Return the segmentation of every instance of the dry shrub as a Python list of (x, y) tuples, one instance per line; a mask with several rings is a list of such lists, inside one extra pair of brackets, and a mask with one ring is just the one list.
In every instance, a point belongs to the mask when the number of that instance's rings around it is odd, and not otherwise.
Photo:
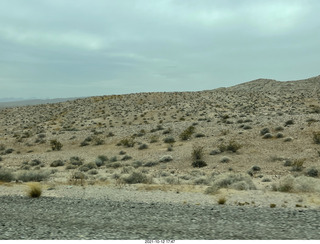
[(227, 174), (222, 174), (217, 176), (213, 183), (213, 185), (207, 188), (205, 192), (207, 194), (212, 194), (216, 193), (219, 189), (224, 188), (229, 188), (237, 190), (256, 190), (256, 187), (249, 176), (244, 174), (226, 173)]
[(179, 136), (181, 140), (186, 140), (190, 139), (195, 130), (195, 127), (194, 126), (190, 126), (182, 132)]
[(141, 172), (133, 171), (129, 176), (121, 178), (123, 179), (125, 183), (130, 184), (137, 184), (141, 183), (148, 184), (152, 183), (152, 179), (150, 178), (145, 174)]
[(218, 204), (222, 205), (226, 203), (226, 201), (227, 201), (225, 197), (220, 197), (217, 202), (218, 202)]
[(294, 177), (291, 175), (287, 175), (287, 176), (280, 180), (281, 181), (277, 184), (272, 185), (273, 191), (290, 192), (320, 192), (319, 181), (318, 179), (312, 178), (305, 176)]
[(41, 170), (38, 170), (34, 171), (22, 171), (18, 173), (17, 172), (16, 179), (25, 182), (34, 182), (32, 181), (38, 182), (47, 180), (49, 178), (50, 172), (48, 171)]
[(227, 144), (220, 144), (218, 147), (221, 152), (229, 151), (232, 152), (236, 152), (243, 146), (237, 142), (233, 140), (232, 140)]
[(6, 169), (0, 169), (0, 181), (6, 182), (10, 182), (14, 180), (15, 178), (12, 172)]
[(313, 140), (315, 144), (320, 144), (320, 131), (316, 132), (313, 132)]
[(27, 192), (27, 195), (32, 198), (37, 198), (41, 196), (42, 192), (42, 188), (40, 184), (35, 182), (31, 182), (33, 183), (28, 183), (27, 185), (29, 188)]

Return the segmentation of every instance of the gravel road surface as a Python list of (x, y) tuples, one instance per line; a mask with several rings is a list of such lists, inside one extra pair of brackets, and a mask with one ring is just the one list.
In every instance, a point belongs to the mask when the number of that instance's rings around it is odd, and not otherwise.
[(23, 240), (28, 239), (70, 239), (74, 240), (81, 239), (92, 239), (109, 240), (113, 239), (130, 240), (134, 239), (141, 240), (173, 240), (191, 240), (198, 239), (202, 240), (245, 239), (320, 239), (320, 211), (313, 209), (285, 209), (239, 206), (216, 205), (206, 206), (176, 203), (118, 201), (107, 199), (85, 199), (50, 197), (42, 197), (34, 199), (23, 196), (0, 196), (0, 239), (19, 239)]

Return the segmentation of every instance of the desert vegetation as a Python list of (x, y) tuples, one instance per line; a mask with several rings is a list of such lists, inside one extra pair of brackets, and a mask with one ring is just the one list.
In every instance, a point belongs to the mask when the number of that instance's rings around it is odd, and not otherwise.
[[(110, 185), (138, 185), (201, 186), (203, 193), (214, 195), (225, 188), (240, 191), (255, 191), (255, 189), (264, 189), (276, 192), (285, 192), (294, 193), (304, 191), (317, 193), (318, 189), (311, 185), (317, 185), (319, 180), (320, 140), (319, 98), (320, 83), (319, 76), (308, 80), (289, 82), (279, 82), (267, 80), (257, 80), (232, 87), (198, 92), (144, 93), (83, 98), (55, 104), (47, 104), (6, 108), (0, 108), (0, 182), (41, 182), (60, 181), (65, 183), (86, 181), (92, 184), (106, 181)], [(228, 200), (226, 204), (232, 203)]]

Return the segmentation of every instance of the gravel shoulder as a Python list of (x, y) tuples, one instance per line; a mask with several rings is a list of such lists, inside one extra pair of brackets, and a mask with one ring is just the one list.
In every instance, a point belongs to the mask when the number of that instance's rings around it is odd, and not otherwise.
[(179, 192), (147, 191), (137, 190), (132, 187), (117, 188), (109, 186), (88, 186), (84, 188), (80, 186), (59, 185), (52, 189), (48, 187), (40, 198), (36, 199), (29, 198), (25, 196), (26, 185), (3, 186), (3, 184), (0, 188), (0, 239), (18, 239), (22, 240), (33, 239), (69, 239), (73, 240), (90, 239), (111, 240), (115, 239), (126, 240), (166, 239), (205, 240), (241, 239), (320, 239), (319, 207), (314, 206), (305, 208), (281, 207), (272, 208), (256, 204), (237, 206), (229, 204), (223, 205), (218, 205), (215, 197), (195, 192)]

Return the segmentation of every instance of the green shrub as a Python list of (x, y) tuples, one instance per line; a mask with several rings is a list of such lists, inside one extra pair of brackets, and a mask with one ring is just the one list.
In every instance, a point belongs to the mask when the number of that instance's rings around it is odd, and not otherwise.
[(61, 150), (63, 146), (62, 143), (56, 140), (51, 140), (50, 143), (51, 147), (53, 151), (59, 151)]
[(190, 139), (195, 130), (195, 127), (194, 126), (190, 126), (182, 132), (179, 136), (180, 139), (182, 140), (186, 140)]

